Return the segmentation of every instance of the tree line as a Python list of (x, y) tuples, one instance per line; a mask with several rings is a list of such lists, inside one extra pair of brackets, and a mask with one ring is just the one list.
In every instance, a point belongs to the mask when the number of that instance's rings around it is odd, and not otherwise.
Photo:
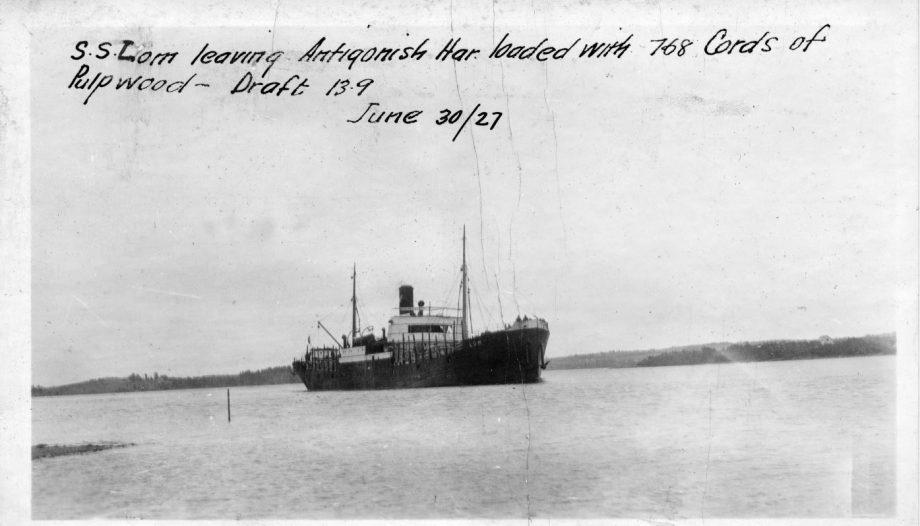
[(32, 386), (32, 396), (45, 396), (145, 391), (179, 389), (248, 386), (294, 383), (299, 381), (290, 366), (278, 366), (253, 371), (247, 370), (233, 375), (211, 375), (188, 377), (173, 377), (155, 372), (151, 375), (133, 373), (126, 377), (111, 377), (52, 387)]
[[(663, 349), (635, 350), (616, 350), (596, 353), (580, 354), (551, 359), (548, 369), (614, 368), (625, 368), (636, 367), (643, 360), (649, 357), (668, 352), (680, 353), (685, 352), (693, 352), (701, 349), (704, 345), (691, 345), (687, 346), (670, 347)], [(727, 347), (729, 343), (710, 343), (705, 346), (721, 349)]]
[(547, 369), (611, 368), (705, 364), (710, 363), (743, 362), (826, 358), (857, 356), (888, 355), (896, 354), (896, 335), (886, 334), (833, 339), (825, 337), (814, 340), (784, 340), (731, 343), (723, 342), (658, 349), (627, 351), (612, 351), (553, 358)]
[(687, 365), (713, 363), (771, 361), (847, 357), (881, 355), (892, 355), (896, 353), (896, 339), (894, 334), (834, 339), (804, 340), (783, 340), (752, 343), (745, 342), (730, 345), (722, 351), (711, 347), (704, 347), (698, 350), (686, 352), (667, 352), (647, 357), (637, 363), (639, 367), (648, 366)]

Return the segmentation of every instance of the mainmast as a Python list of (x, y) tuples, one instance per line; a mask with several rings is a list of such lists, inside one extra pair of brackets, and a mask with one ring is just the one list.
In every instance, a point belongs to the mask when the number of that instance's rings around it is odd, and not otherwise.
[(467, 268), (465, 255), (466, 253), (466, 243), (465, 226), (464, 224), (463, 233), (463, 244), (462, 277), (461, 291), (462, 295), (462, 311), (461, 332), (463, 341), (468, 339), (468, 323), (467, 325), (468, 309)]
[(356, 264), (353, 264), (353, 274), (352, 278), (353, 282), (353, 295), (351, 300), (352, 302), (352, 322), (351, 337), (352, 345), (354, 345), (354, 341), (357, 333), (357, 315), (356, 292)]

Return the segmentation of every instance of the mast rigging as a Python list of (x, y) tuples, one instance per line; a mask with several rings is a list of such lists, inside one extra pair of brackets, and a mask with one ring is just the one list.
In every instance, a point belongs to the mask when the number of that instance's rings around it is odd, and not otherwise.
[(353, 273), (352, 277), (353, 283), (353, 294), (351, 299), (352, 305), (352, 319), (351, 340), (353, 343), (357, 333), (357, 314), (356, 291), (356, 265), (357, 264), (353, 263)]
[(467, 319), (468, 317), (468, 293), (466, 255), (466, 239), (465, 226), (464, 224), (463, 233), (462, 265), (461, 269), (462, 273), (461, 293), (462, 295), (462, 311), (461, 330), (462, 340), (468, 340), (468, 331), (469, 331)]

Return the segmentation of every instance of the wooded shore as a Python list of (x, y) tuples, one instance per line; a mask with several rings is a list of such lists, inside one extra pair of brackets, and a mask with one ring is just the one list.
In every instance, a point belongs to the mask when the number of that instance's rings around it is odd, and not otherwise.
[[(552, 370), (594, 368), (618, 368), (687, 365), (716, 363), (770, 361), (886, 355), (896, 354), (896, 337), (894, 333), (832, 339), (826, 336), (813, 340), (780, 340), (735, 343), (721, 342), (648, 350), (614, 351), (566, 356), (551, 359), (547, 369)], [(134, 373), (124, 378), (111, 377), (52, 387), (32, 386), (32, 396), (45, 396), (108, 393), (198, 388), (209, 388), (299, 383), (290, 366), (280, 366), (253, 371), (244, 371), (235, 375), (214, 375), (190, 377), (173, 377), (156, 373), (143, 375)]]
[(894, 333), (834, 339), (824, 336), (814, 340), (779, 340), (735, 343), (719, 342), (659, 349), (624, 351), (615, 351), (567, 356), (553, 359), (547, 369), (619, 368), (739, 362), (772, 361), (886, 355), (896, 354), (896, 337)]
[(133, 373), (127, 377), (112, 377), (95, 379), (76, 383), (52, 387), (32, 386), (32, 396), (46, 396), (108, 393), (203, 388), (230, 387), (295, 383), (300, 381), (294, 374), (290, 366), (280, 366), (252, 371), (244, 371), (234, 375), (212, 375), (188, 377), (174, 377), (157, 373), (149, 374), (141, 374)]

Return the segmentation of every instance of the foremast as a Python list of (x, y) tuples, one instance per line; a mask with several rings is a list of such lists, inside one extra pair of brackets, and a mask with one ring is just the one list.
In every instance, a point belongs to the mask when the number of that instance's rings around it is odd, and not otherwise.
[(462, 340), (467, 340), (469, 336), (468, 315), (468, 283), (466, 259), (466, 241), (465, 226), (464, 224), (463, 233), (462, 266), (461, 268), (462, 272), (461, 295), (462, 293), (462, 308), (461, 331)]
[(353, 263), (353, 273), (352, 277), (353, 283), (353, 294), (351, 299), (352, 305), (352, 320), (351, 337), (351, 341), (354, 342), (357, 334), (357, 314), (356, 291), (356, 263)]

